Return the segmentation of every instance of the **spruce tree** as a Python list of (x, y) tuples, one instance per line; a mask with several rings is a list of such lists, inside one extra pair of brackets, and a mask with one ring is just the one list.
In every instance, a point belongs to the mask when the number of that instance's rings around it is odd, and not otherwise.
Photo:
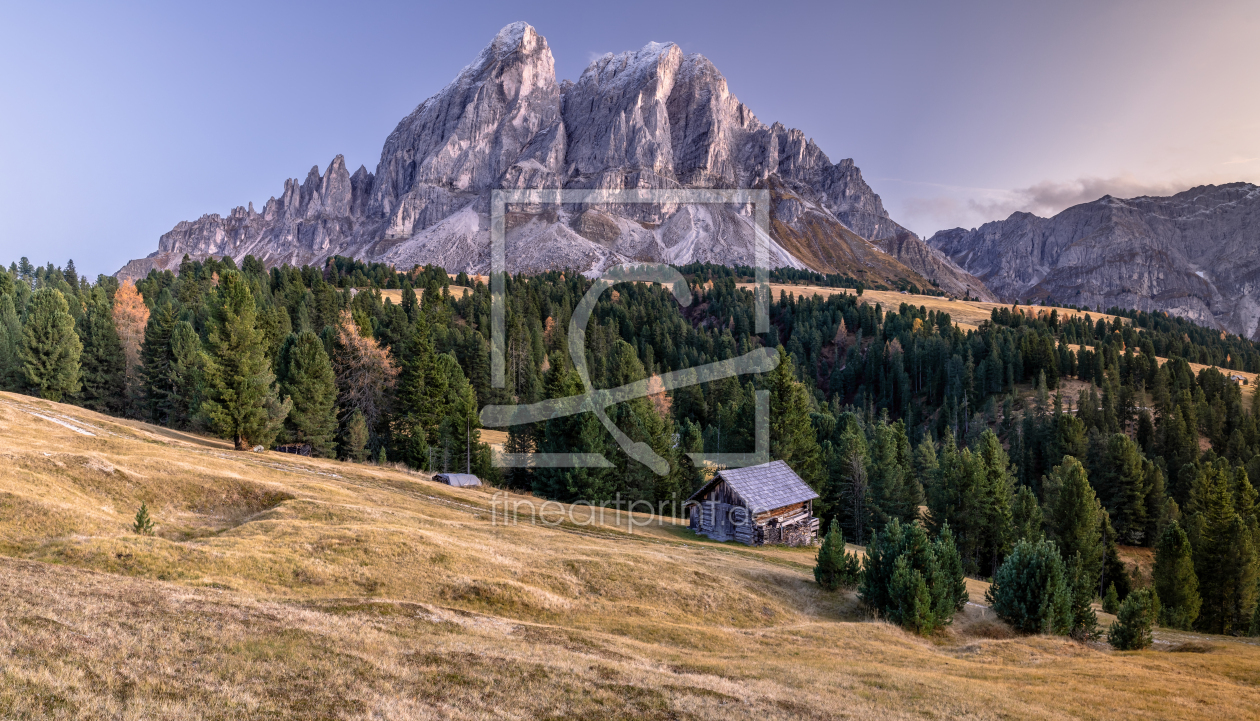
[(1013, 524), (1011, 504), (1013, 493), (1013, 481), (1010, 460), (997, 437), (991, 430), (985, 429), (977, 441), (975, 453), (983, 465), (984, 473), (979, 502), (983, 520), (982, 544), (985, 552), (991, 560), (987, 566), (990, 573), (995, 572), (1001, 559), (1009, 550), (1012, 544)]
[(915, 448), (913, 463), (915, 474), (920, 484), (925, 490), (930, 488), (938, 477), (939, 463), (935, 445), (930, 436), (926, 436)]
[(21, 354), (22, 328), (14, 303), (14, 295), (7, 293), (0, 293), (0, 390), (9, 391), (17, 391), (24, 387), (25, 383)]
[(843, 414), (843, 429), (836, 439), (829, 461), (829, 491), (827, 495), (827, 504), (849, 538), (857, 545), (863, 546), (870, 535), (871, 525), (868, 445), (864, 435), (852, 414)]
[(1113, 583), (1116, 587), (1119, 600), (1123, 601), (1131, 590), (1132, 584), (1127, 565), (1120, 559), (1117, 540), (1118, 536), (1111, 524), (1109, 515), (1104, 508), (1102, 515), (1101, 534), (1104, 545), (1104, 558), (1102, 575), (1095, 585), (1096, 593), (1101, 596), (1106, 586)]
[(140, 376), (142, 380), (143, 407), (145, 417), (152, 422), (168, 426), (172, 425), (173, 407), (178, 398), (172, 384), (171, 359), (171, 336), (179, 317), (170, 293), (164, 288), (158, 298), (145, 326), (144, 337), (140, 351), (141, 363)]
[(473, 473), (472, 462), (474, 450), (480, 446), (479, 431), (481, 427), (475, 391), (465, 376), (457, 360), (452, 353), (439, 355), (435, 362), (436, 371), (444, 376), (443, 386), (447, 389), (443, 404), (446, 409), (445, 420), (450, 430), (452, 445), (452, 454), (456, 459), (453, 466), (462, 472)]
[(397, 404), (399, 413), (391, 428), (395, 448), (399, 457), (413, 467), (424, 469), (430, 465), (429, 449), (435, 443), (439, 425), (448, 412), (448, 379), (445, 374), (439, 372), (436, 353), (425, 313), (418, 313), (400, 356), (400, 370), (397, 387)]
[(74, 329), (75, 323), (63, 294), (55, 289), (46, 287), (38, 290), (32, 295), (23, 327), (21, 352), (26, 383), (45, 399), (59, 401), (77, 393), (80, 388), (80, 360), (82, 345)]
[(132, 531), (140, 535), (146, 535), (150, 536), (154, 535), (155, 525), (150, 515), (146, 504), (142, 502), (142, 504), (133, 520)]
[(291, 400), (279, 400), (270, 361), (266, 358), (263, 338), (256, 325), (257, 309), (247, 283), (239, 271), (229, 270), (222, 274), (209, 317), (204, 382), (205, 397), (199, 411), (213, 429), (225, 437), (233, 439), (238, 450), (248, 450), (255, 445), (270, 447), (291, 407)]
[(169, 379), (167, 386), (170, 390), (169, 421), (172, 426), (178, 428), (189, 428), (198, 412), (201, 400), (202, 386), (202, 374), (206, 363), (201, 341), (192, 324), (186, 321), (181, 321), (175, 324), (170, 336)]
[(886, 412), (871, 429), (868, 448), (870, 453), (869, 474), (871, 507), (877, 527), (881, 527), (893, 518), (898, 518), (904, 525), (918, 520), (923, 499), (923, 490), (915, 475), (912, 464), (911, 449), (903, 420), (888, 424)]
[(367, 424), (361, 411), (354, 409), (350, 414), (342, 429), (340, 441), (340, 453), (343, 458), (357, 462), (362, 462), (366, 457), (366, 448), (369, 437)]
[(1068, 581), (1068, 573), (1055, 542), (1042, 539), (1036, 542), (1019, 541), (998, 570), (986, 595), (986, 599), (997, 616), (1019, 632), (1066, 635), (1072, 629), (1072, 596)]
[(114, 327), (111, 306), (103, 288), (97, 286), (91, 291), (85, 312), (78, 321), (78, 334), (84, 346), (81, 356), (81, 387), (80, 398), (84, 407), (103, 413), (120, 414), (126, 406), (126, 364), (121, 343)]
[(945, 523), (934, 543), (937, 557), (942, 575), (942, 589), (946, 599), (952, 599), (953, 606), (955, 611), (961, 611), (969, 600), (969, 596), (961, 556), (957, 549), (951, 529)]
[(1186, 533), (1178, 522), (1172, 521), (1164, 532), (1157, 547), (1152, 575), (1153, 587), (1159, 599), (1161, 608), (1160, 624), (1170, 628), (1189, 630), (1199, 615), (1201, 604), (1198, 579), (1194, 568), (1192, 548)]
[(1106, 438), (1100, 451), (1097, 465), (1090, 475), (1101, 501), (1110, 514), (1117, 532), (1126, 543), (1133, 545), (1141, 543), (1145, 535), (1147, 520), (1148, 477), (1139, 446), (1124, 433), (1116, 433)]
[(1115, 615), (1120, 607), (1120, 601), (1116, 589), (1115, 584), (1111, 583), (1108, 587), (1106, 594), (1104, 594), (1102, 602), (1102, 610), (1107, 613)]
[(1090, 575), (1078, 552), (1066, 560), (1067, 581), (1071, 598), (1071, 622), (1069, 634), (1078, 640), (1096, 640), (1100, 634), (1097, 617), (1092, 605), (1093, 599), (1098, 595), (1097, 588), (1098, 580)]
[(337, 430), (335, 377), (330, 360), (319, 337), (311, 332), (307, 331), (296, 335), (290, 333), (281, 349), (278, 363), (280, 394), (291, 399), (292, 408), (285, 422), (285, 440), (294, 443), (310, 444), (313, 456), (332, 457), (335, 453), (335, 439)]
[(804, 480), (815, 489), (821, 488), (823, 476), (821, 453), (810, 419), (810, 399), (804, 385), (796, 380), (793, 361), (783, 348), (778, 347), (779, 365), (767, 375), (766, 383), (770, 394), (770, 459), (783, 460)]
[(1194, 480), (1190, 506), (1192, 510), (1194, 567), (1199, 583), (1199, 592), (1202, 602), (1196, 628), (1210, 633), (1234, 634), (1247, 632), (1256, 602), (1257, 556), (1251, 529), (1237, 512), (1232, 486), (1236, 482), (1226, 465), (1206, 464)]

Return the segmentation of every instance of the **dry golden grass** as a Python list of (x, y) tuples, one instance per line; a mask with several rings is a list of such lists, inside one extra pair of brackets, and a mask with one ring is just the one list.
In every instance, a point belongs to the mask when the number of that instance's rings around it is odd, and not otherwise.
[[(1254, 386), (1257, 381), (1258, 374), (1256, 373), (1238, 370), (1233, 370), (1196, 363), (1192, 363), (1186, 362), (1190, 369), (1196, 374), (1205, 369), (1212, 368), (1222, 373), (1227, 377), (1233, 375), (1240, 376), (1246, 379), (1249, 386)], [(1157, 356), (1155, 359), (1158, 365), (1163, 366), (1169, 359)], [(1077, 350), (1081, 349), (1081, 345), (1069, 345), (1070, 349)]]
[[(866, 618), (852, 593), (823, 593), (812, 580), (813, 549), (751, 548), (699, 539), (675, 523), (631, 527), (625, 512), (587, 523), (590, 510), (580, 507), (561, 525), (502, 524), (502, 500), (493, 489), (453, 489), (396, 468), (230, 451), (217, 441), (156, 429), (22, 396), (0, 395), (0, 718), (750, 718), (1256, 718), (1260, 713), (1260, 648), (1227, 639), (1176, 636), (1181, 653), (1117, 653), (1052, 637), (1015, 637), (985, 609), (970, 605), (951, 630), (925, 640)], [(159, 525), (153, 538), (130, 533), (130, 520), (143, 500)]]
[(479, 432), (481, 441), (490, 445), (501, 448), (507, 441), (508, 432), (503, 430), (482, 428)]
[[(403, 291), (400, 289), (379, 289), (383, 301), (388, 298), (396, 305), (401, 305)], [(465, 286), (449, 285), (449, 292), (452, 298), (461, 299), (474, 291), (473, 289)], [(415, 290), (418, 298), (422, 298), (424, 291), (423, 287)]]
[[(887, 291), (865, 290), (859, 300), (865, 303), (881, 303), (885, 310), (898, 308), (901, 303), (924, 306), (929, 310), (949, 312), (952, 320), (964, 330), (975, 330), (984, 320), (990, 320), (993, 308), (1012, 307), (1007, 304), (974, 301), (952, 300), (940, 297)], [(824, 298), (839, 294), (854, 294), (852, 289), (834, 288), (806, 285), (775, 284), (770, 283), (772, 298), (776, 301), (782, 291), (790, 295), (805, 296), (817, 295)], [(1088, 314), (1071, 309), (1020, 305), (1025, 313), (1046, 313), (1055, 310), (1064, 318)], [(1093, 322), (1103, 318), (1110, 324), (1117, 316), (1097, 313), (1088, 313)], [(751, 289), (755, 284), (741, 283), (737, 287)], [(1122, 318), (1125, 323), (1131, 322)]]

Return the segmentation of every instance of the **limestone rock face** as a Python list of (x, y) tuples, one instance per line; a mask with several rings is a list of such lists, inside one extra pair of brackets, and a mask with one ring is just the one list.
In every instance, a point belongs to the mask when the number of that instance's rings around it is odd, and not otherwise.
[(912, 233), (903, 231), (879, 241), (879, 247), (912, 269), (933, 280), (939, 288), (954, 296), (961, 297), (970, 297), (993, 303), (999, 299), (981, 282), (974, 276), (962, 269), (940, 251), (925, 243)]
[(1109, 196), (1069, 208), (1049, 219), (1021, 212), (971, 230), (957, 228), (936, 234), (927, 242), (986, 283), (1003, 301), (1042, 301), (1049, 299), (1066, 304), (1164, 311), (1253, 339), (1260, 339), (1260, 187), (1245, 182), (1214, 186), (1201, 186), (1170, 197), (1142, 197), (1125, 200)]
[[(488, 272), (490, 193), (497, 188), (636, 189), (769, 188), (774, 199), (771, 258), (775, 265), (844, 273), (878, 284), (904, 279), (926, 288), (934, 273), (944, 273), (946, 284), (981, 286), (960, 270), (937, 263), (904, 263), (875, 241), (909, 232), (893, 222), (850, 158), (834, 164), (802, 131), (763, 123), (730, 93), (724, 76), (702, 55), (686, 55), (674, 44), (649, 43), (637, 51), (598, 57), (575, 82), (557, 82), (548, 42), (525, 22), (506, 26), (452, 82), (402, 120), (386, 140), (374, 174), (361, 167), (351, 176), (339, 155), (322, 174), (314, 167), (303, 181), (288, 180), (280, 197), (269, 200), (260, 214), (251, 207), (180, 223), (160, 239), (157, 253), (124, 266), (118, 275), (136, 277), (153, 268), (176, 268), (184, 254), (197, 257), (253, 254), (268, 265), (319, 263), (336, 254), (405, 266), (433, 263), (455, 271)], [(749, 207), (624, 204), (608, 206), (509, 208), (506, 239), (509, 270), (517, 273), (567, 267), (591, 274), (625, 261), (703, 262), (754, 265), (753, 215)]]

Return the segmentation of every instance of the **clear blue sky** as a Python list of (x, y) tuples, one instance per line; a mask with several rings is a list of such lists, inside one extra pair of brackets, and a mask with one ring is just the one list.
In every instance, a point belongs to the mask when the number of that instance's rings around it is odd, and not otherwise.
[(73, 258), (82, 273), (113, 272), (128, 259), (146, 255), (176, 222), (279, 195), (283, 182), (344, 153), (349, 166), (375, 168), (384, 139), (401, 117), (449, 82), (506, 23), (525, 19), (550, 41), (559, 77), (575, 79), (592, 57), (666, 40), (709, 57), (761, 120), (802, 128), (835, 160), (852, 156), (895, 218), (921, 234), (956, 225), (973, 226), (1022, 208), (1045, 214), (1108, 192), (1121, 196), (1176, 191), (1200, 182), (1260, 181), (1260, 82), (1256, 52), (1260, 29), (1260, 2), (797, 3), (779, 2), (688, 4), (680, 2), (586, 3), (119, 3), (115, 7), (54, 3), (0, 4), (0, 159), (0, 257), (5, 264), (23, 254), (40, 264)]

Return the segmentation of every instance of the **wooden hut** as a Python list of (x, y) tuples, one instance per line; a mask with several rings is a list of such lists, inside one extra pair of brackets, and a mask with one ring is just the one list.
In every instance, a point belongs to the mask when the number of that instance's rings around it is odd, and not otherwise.
[(691, 530), (718, 541), (737, 540), (748, 545), (783, 544), (796, 546), (811, 544), (817, 539), (819, 521), (812, 515), (812, 501), (819, 497), (783, 460), (755, 466), (719, 471), (712, 480), (689, 498), (687, 504)]
[(481, 485), (479, 478), (472, 474), (458, 473), (445, 473), (434, 476), (435, 481), (452, 486), (462, 487), (479, 486)]

